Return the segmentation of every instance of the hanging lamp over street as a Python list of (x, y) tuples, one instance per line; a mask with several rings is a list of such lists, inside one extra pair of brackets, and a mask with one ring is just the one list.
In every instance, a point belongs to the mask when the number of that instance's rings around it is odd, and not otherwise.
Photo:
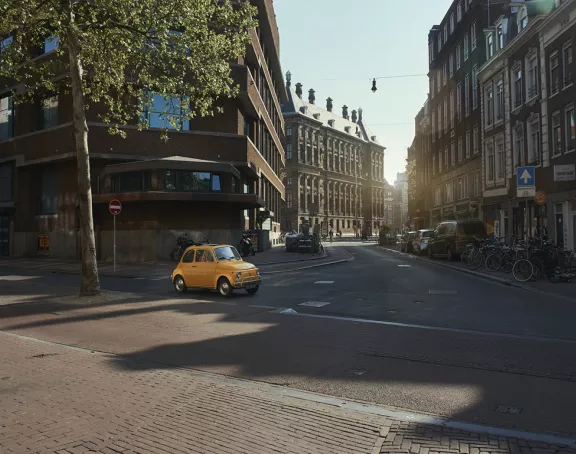
[(376, 82), (376, 78), (374, 78), (372, 82), (372, 89), (371, 89), (374, 94), (377, 90)]

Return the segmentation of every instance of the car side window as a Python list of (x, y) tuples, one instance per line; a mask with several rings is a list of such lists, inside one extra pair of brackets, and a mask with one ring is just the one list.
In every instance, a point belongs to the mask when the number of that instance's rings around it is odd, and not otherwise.
[(436, 233), (438, 235), (443, 235), (445, 233), (446, 229), (446, 228), (445, 224), (441, 224), (443, 225), (438, 226)]
[(183, 263), (191, 263), (193, 262), (194, 254), (194, 250), (193, 250), (186, 252), (182, 260)]
[(448, 224), (447, 227), (447, 233), (450, 234), (454, 234), (455, 232), (455, 228), (454, 224)]
[(204, 250), (197, 250), (196, 252), (195, 261), (196, 263), (201, 262), (206, 262), (206, 251)]

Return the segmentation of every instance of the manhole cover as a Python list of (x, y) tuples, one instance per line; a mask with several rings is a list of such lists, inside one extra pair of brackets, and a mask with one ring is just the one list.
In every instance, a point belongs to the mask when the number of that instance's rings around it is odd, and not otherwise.
[(315, 307), (317, 308), (325, 306), (331, 304), (328, 302), (310, 301), (304, 303), (298, 304), (302, 306)]
[(508, 405), (499, 405), (496, 409), (497, 412), (506, 414), (517, 415), (521, 413), (522, 412), (522, 408)]
[(356, 376), (361, 376), (363, 375), (368, 371), (364, 370), (350, 370), (349, 369), (348, 374)]

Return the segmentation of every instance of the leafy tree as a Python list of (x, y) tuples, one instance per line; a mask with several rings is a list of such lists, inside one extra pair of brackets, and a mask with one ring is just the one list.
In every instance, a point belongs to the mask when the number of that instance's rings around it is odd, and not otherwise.
[[(215, 99), (235, 96), (237, 91), (230, 76), (230, 63), (243, 55), (250, 38), (250, 32), (256, 25), (256, 9), (245, 2), (232, 2), (228, 0), (0, 0), (0, 76), (4, 90), (11, 92), (15, 103), (31, 102), (62, 89), (71, 94), (73, 102), (73, 122), (78, 168), (78, 190), (81, 218), (82, 244), (82, 272), (81, 295), (94, 294), (100, 291), (93, 224), (87, 118), (86, 113), (90, 106), (98, 104), (101, 120), (110, 126), (110, 133), (126, 136), (121, 126), (135, 121), (143, 110), (155, 107), (158, 114), (157, 92), (165, 95), (161, 116), (165, 120), (164, 139), (168, 129), (178, 129), (186, 119), (213, 114), (217, 109)], [(54, 52), (32, 59), (34, 50), (46, 45), (57, 44)], [(149, 127), (148, 120), (138, 122), (140, 128)], [(178, 107), (171, 103), (175, 96), (179, 98)]]

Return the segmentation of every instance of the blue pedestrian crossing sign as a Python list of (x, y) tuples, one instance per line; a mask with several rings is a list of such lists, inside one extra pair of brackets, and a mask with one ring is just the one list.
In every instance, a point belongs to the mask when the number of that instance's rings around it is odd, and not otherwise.
[(531, 166), (529, 167), (517, 167), (517, 188), (526, 187), (535, 187), (535, 167)]

